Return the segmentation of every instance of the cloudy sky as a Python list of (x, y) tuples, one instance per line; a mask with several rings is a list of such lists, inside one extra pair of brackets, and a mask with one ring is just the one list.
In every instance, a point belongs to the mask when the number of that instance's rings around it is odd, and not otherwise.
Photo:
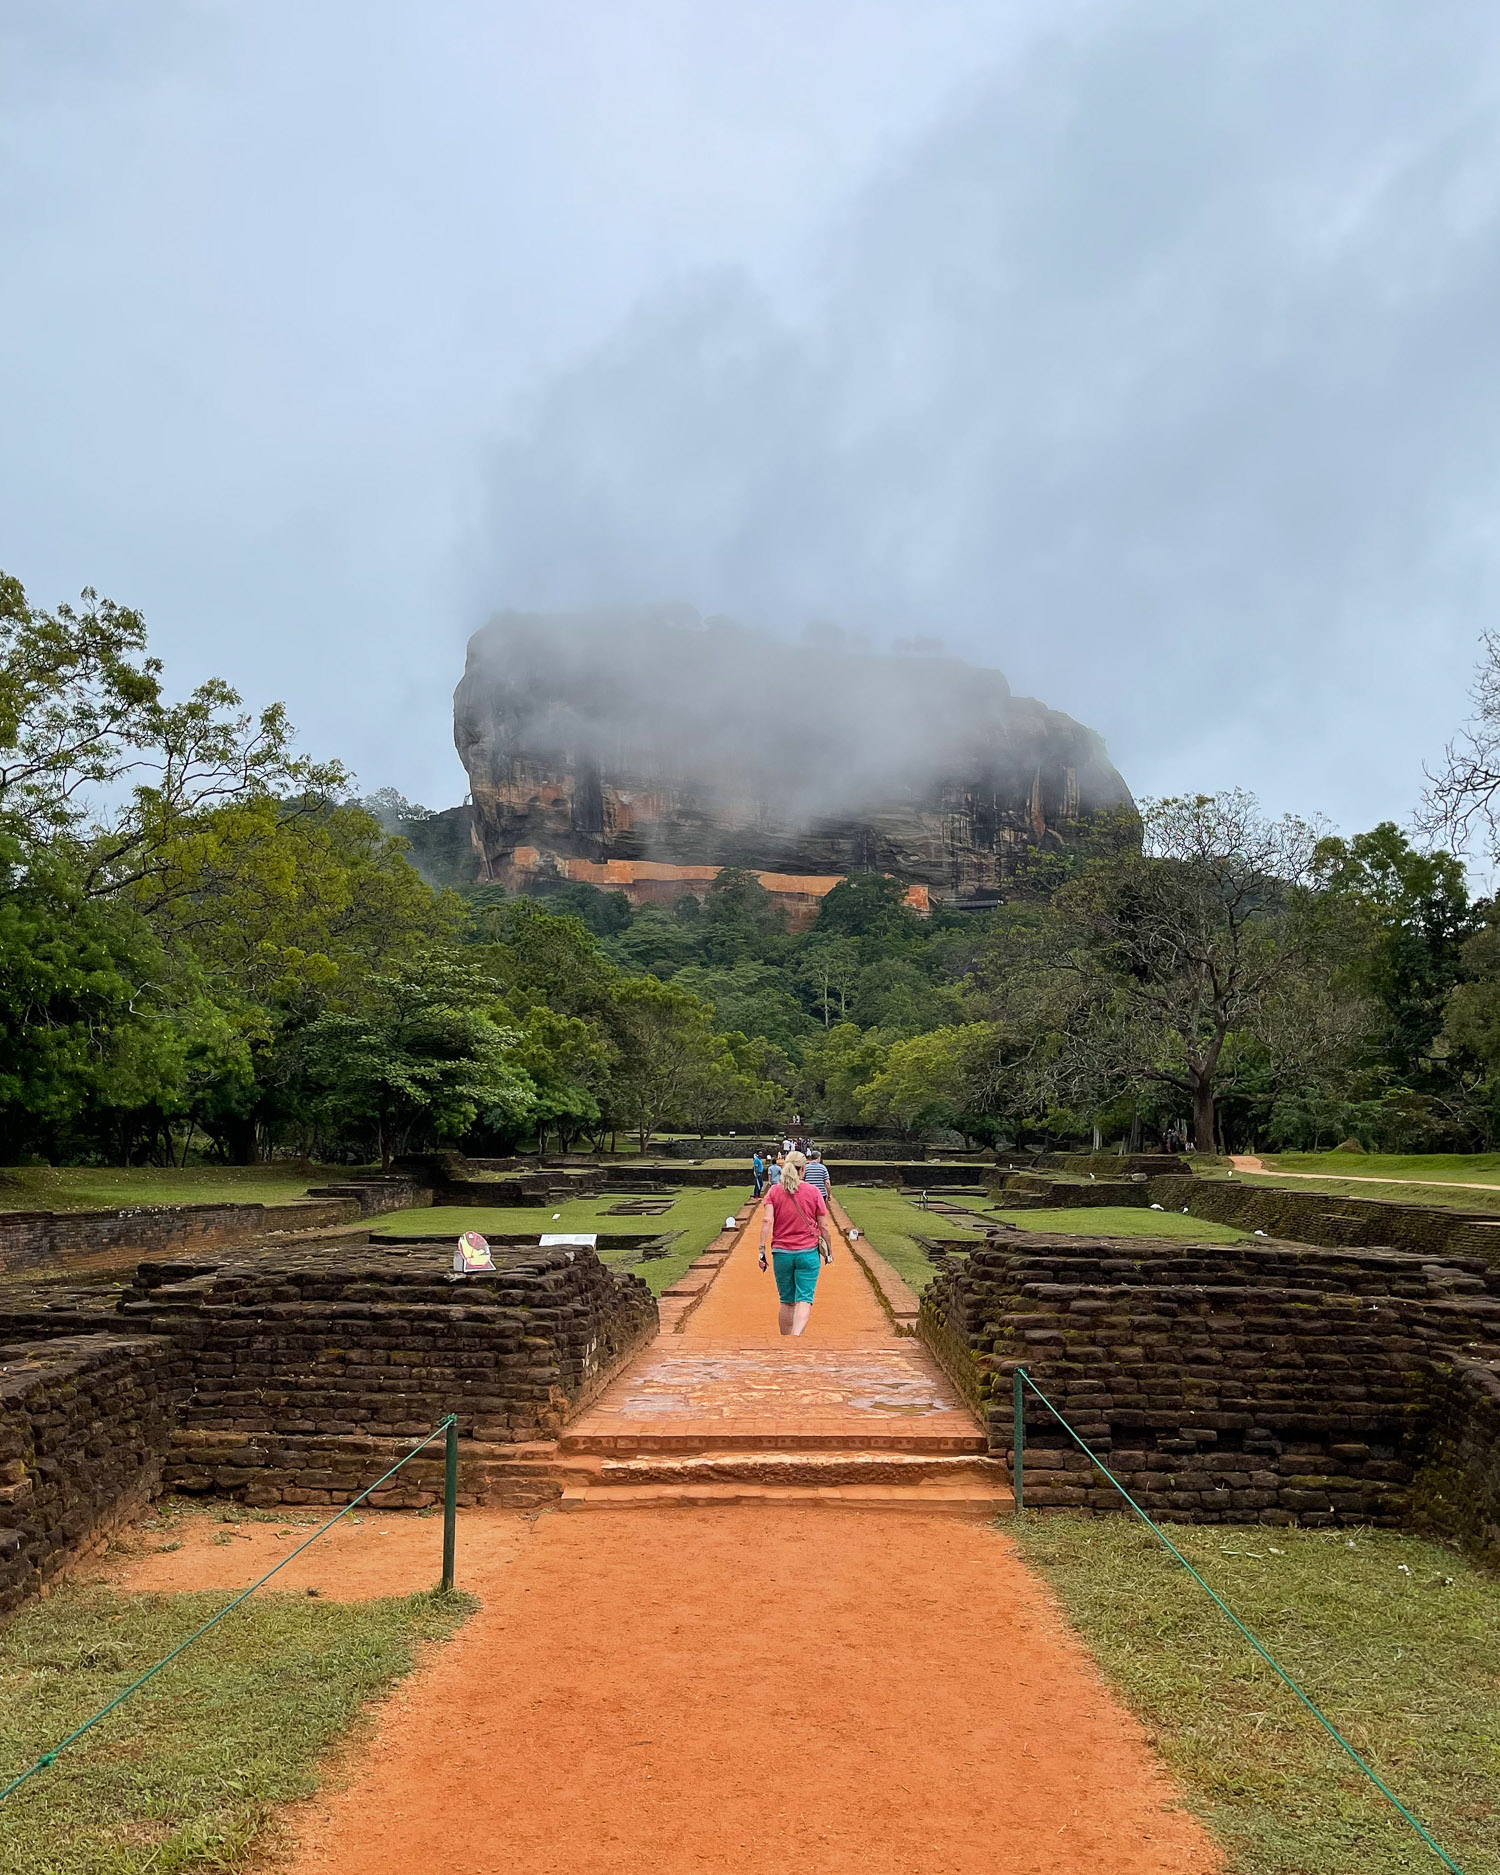
[[(927, 635), (1098, 728), (1137, 793), (1249, 785), (1272, 807), (1323, 811), (1350, 830), (1411, 812), (1428, 761), (1462, 719), (1479, 632), (1500, 619), (1500, 10), (1471, 0), (722, 0), (12, 0), (0, 18), (0, 210), (8, 283), (0, 305), (0, 562), (49, 603), (89, 585), (141, 606), (179, 683), (222, 672), (256, 701), (285, 697), (310, 746), (434, 806), (461, 798), (449, 707), (468, 634), (494, 609), (681, 600), (797, 637), (809, 622), (836, 622), (880, 642)], [(837, 667), (808, 666), (837, 702)]]

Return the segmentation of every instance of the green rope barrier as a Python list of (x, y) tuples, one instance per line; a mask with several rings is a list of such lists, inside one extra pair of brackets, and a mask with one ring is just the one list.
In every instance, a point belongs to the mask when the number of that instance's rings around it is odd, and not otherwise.
[(0, 1790), (1, 1803), (37, 1772), (50, 1767), (61, 1753), (165, 1668), (171, 1662), (344, 1517), (438, 1437), (448, 1435), (449, 1427), (456, 1427), (456, 1416), (449, 1415), (384, 1474), (349, 1502), (255, 1582), (239, 1594), (120, 1693)]
[[(1454, 1875), (1462, 1875), (1462, 1871), (1289, 1674), (1282, 1667), (1248, 1627), (1236, 1615), (1097, 1456), (1022, 1367), (1015, 1373), (1037, 1396), (1072, 1439), (1170, 1553), (1208, 1595), (1309, 1712)], [(1017, 1386), (1017, 1404), (1019, 1409), (1020, 1390)]]

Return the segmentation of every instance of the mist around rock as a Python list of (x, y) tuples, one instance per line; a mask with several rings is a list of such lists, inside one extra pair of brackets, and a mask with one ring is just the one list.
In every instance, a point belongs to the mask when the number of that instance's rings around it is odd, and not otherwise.
[(723, 617), (702, 618), (687, 605), (557, 614), (502, 612), (471, 639), (465, 673), (455, 695), (455, 741), (476, 791), (512, 780), (516, 762), (632, 780), (749, 804), (787, 827), (856, 816), (953, 790), (986, 792), (1020, 807), (1042, 786), (1066, 794), (1073, 815), (1134, 805), (1098, 734), (1038, 701), (1013, 695), (1003, 673), (940, 655), (875, 654), (835, 627), (812, 627), (797, 645)]

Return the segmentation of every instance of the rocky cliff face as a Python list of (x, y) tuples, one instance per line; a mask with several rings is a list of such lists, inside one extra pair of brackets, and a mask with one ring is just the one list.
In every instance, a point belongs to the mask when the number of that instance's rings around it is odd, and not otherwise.
[(1059, 849), (1107, 816), (1133, 818), (1135, 805), (1096, 733), (1031, 699), (1014, 697), (1001, 674), (942, 658), (894, 658), (860, 653), (835, 637), (796, 651), (740, 626), (677, 610), (555, 617), (505, 613), (474, 636), (455, 700), (455, 742), (469, 776), (481, 876), (521, 890), (547, 879), (574, 879), (624, 889), (633, 900), (670, 900), (705, 885), (724, 864), (752, 868), (797, 911), (806, 911), (849, 870), (877, 870), (906, 879), (917, 902), (993, 903), (1028, 850)]

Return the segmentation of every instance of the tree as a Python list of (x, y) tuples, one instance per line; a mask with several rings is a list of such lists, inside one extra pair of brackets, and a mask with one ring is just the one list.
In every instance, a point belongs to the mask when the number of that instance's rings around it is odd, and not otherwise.
[(1464, 945), (1476, 929), (1463, 864), (1448, 851), (1419, 852), (1393, 822), (1386, 822), (1347, 841), (1329, 836), (1318, 843), (1313, 860), (1323, 889), (1352, 910), (1348, 971), (1361, 992), (1371, 997), (1383, 1013), (1380, 1041), (1381, 1064), (1405, 1082), (1419, 1082), (1432, 1068), (1434, 1047), (1442, 1029), (1446, 1002), (1464, 972)]
[(221, 680), (210, 679), (179, 704), (163, 698), (160, 661), (148, 655), (141, 614), (85, 591), (81, 612), (65, 604), (51, 614), (31, 606), (19, 581), (0, 573), (0, 820), (17, 839), (23, 866), (45, 846), (55, 861), (65, 843), (83, 897), (98, 898), (129, 889), (147, 911), (169, 900), (181, 883), (176, 854), (184, 827), (214, 805), (276, 795), (317, 801), (342, 788), (345, 776), (337, 763), (315, 763), (291, 752), (292, 733), (283, 705), (273, 704), (255, 716), (241, 708), (241, 696)]
[(617, 1119), (634, 1130), (643, 1153), (652, 1133), (663, 1126), (687, 1120), (689, 1107), (702, 1102), (706, 1080), (722, 1059), (722, 1039), (715, 1036), (708, 1007), (682, 989), (649, 977), (626, 979), (616, 990), (609, 1027), (618, 1053), (610, 1082), (610, 1109)]
[(767, 965), (747, 959), (726, 967), (690, 965), (676, 972), (673, 983), (711, 1005), (718, 1027), (761, 1037), (786, 1050), (794, 1050), (811, 1026), (810, 1019), (795, 996), (785, 986), (785, 975)]
[(1074, 975), (1079, 997), (1057, 1057), (1061, 1077), (1102, 1105), (1112, 1084), (1155, 1083), (1179, 1090), (1190, 1106), (1197, 1148), (1210, 1153), (1216, 1145), (1216, 1100), (1250, 1056), (1249, 1044), (1278, 1049), (1290, 1060), (1304, 1059), (1314, 1038), (1304, 1019), (1311, 999), (1298, 995), (1311, 974), (1326, 984), (1331, 972), (1327, 930), (1308, 885), (1318, 830), (1293, 816), (1263, 818), (1253, 796), (1235, 791), (1145, 804), (1146, 851), (1100, 863), (1061, 889), (1053, 903), (1053, 965)]
[(861, 965), (860, 946), (854, 938), (837, 936), (817, 936), (802, 949), (798, 969), (798, 979), (812, 991), (825, 1028), (831, 1027), (834, 1020), (845, 1021), (848, 1013), (848, 1000)]
[(437, 1140), (460, 1138), (477, 1120), (491, 1130), (518, 1139), (529, 1130), (536, 1108), (536, 1088), (514, 1059), (519, 1033), (503, 1025), (493, 983), (471, 964), (437, 953), (387, 975), (371, 977), (365, 1006), (357, 1012), (329, 1011), (309, 1026), (302, 1044), (309, 1080), (337, 1120), (363, 1119), (374, 1129), (383, 1168), (420, 1135)]
[(867, 872), (846, 875), (823, 899), (813, 928), (818, 934), (879, 940), (887, 944), (916, 936), (919, 922), (908, 904), (906, 883), (889, 875)]
[(877, 1075), (855, 1091), (860, 1111), (870, 1122), (893, 1126), (904, 1139), (938, 1129), (956, 1129), (967, 1139), (995, 1133), (987, 1112), (996, 1095), (994, 1068), (1000, 1042), (993, 1024), (983, 1023), (936, 1029), (892, 1044)]
[(610, 1050), (598, 1026), (589, 1020), (563, 1015), (540, 1004), (530, 1009), (520, 1029), (514, 1052), (514, 1064), (528, 1076), (535, 1091), (532, 1114), (540, 1147), (550, 1129), (558, 1131), (560, 1149), (566, 1152), (575, 1138), (599, 1121), (602, 1112), (600, 1100), (608, 1081)]

